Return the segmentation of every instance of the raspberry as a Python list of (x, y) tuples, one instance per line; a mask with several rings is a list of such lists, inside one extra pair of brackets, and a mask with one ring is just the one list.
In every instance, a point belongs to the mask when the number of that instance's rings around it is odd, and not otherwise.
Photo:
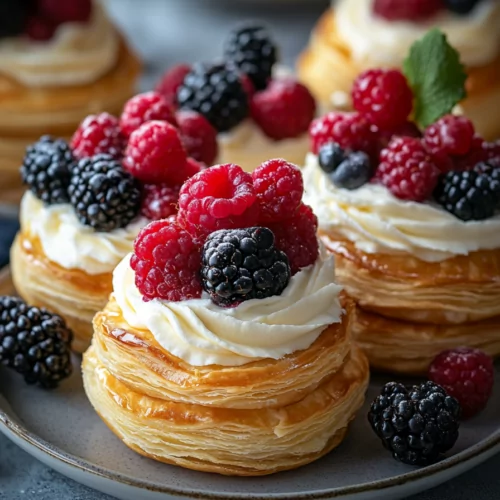
[(407, 121), (394, 127), (386, 127), (378, 129), (379, 139), (379, 143), (382, 148), (385, 148), (394, 137), (408, 137), (421, 138), (422, 134), (415, 122)]
[(90, 18), (92, 11), (92, 0), (75, 0), (62, 2), (59, 0), (37, 0), (37, 9), (41, 17), (54, 23), (59, 24), (70, 22), (87, 22)]
[(255, 87), (251, 80), (249, 76), (245, 74), (241, 74), (240, 76), (240, 80), (244, 90), (250, 100), (252, 98), (256, 91)]
[(172, 109), (167, 100), (160, 94), (156, 92), (148, 92), (134, 96), (126, 103), (120, 119), (120, 126), (122, 131), (125, 136), (129, 137), (133, 131), (137, 129), (145, 122), (156, 120), (166, 121), (175, 126), (176, 120)]
[(366, 118), (357, 113), (347, 113), (331, 112), (326, 115), (313, 121), (309, 130), (312, 146), (313, 153), (317, 155), (322, 145), (331, 142), (337, 142), (344, 150), (357, 151), (363, 151), (371, 155), (376, 152), (377, 144), (377, 135)]
[(216, 230), (243, 228), (256, 225), (259, 213), (259, 209), (251, 175), (243, 171), (239, 166), (232, 164), (224, 164), (209, 168), (197, 174), (184, 183), (180, 191), (178, 220), (181, 225), (189, 231), (200, 237), (204, 237)]
[(41, 42), (51, 40), (58, 26), (58, 25), (49, 21), (38, 16), (33, 16), (28, 19), (26, 24), (25, 31), (27, 36), (32, 40)]
[(186, 154), (181, 142), (177, 129), (165, 121), (151, 121), (143, 124), (131, 134), (125, 153), (124, 167), (140, 180), (146, 183), (166, 183), (171, 182), (175, 183), (185, 174)]
[(90, 157), (99, 154), (108, 154), (118, 159), (121, 158), (126, 144), (126, 140), (120, 131), (119, 120), (115, 117), (106, 112), (95, 115), (91, 115), (86, 117), (80, 125), (74, 134), (71, 141), (71, 147), (76, 158), (80, 159), (86, 157)]
[(318, 220), (316, 216), (308, 205), (302, 204), (296, 212), (294, 216), (284, 221), (266, 224), (275, 234), (275, 244), (277, 248), (285, 253), (288, 257), (292, 275), (296, 274), (301, 269), (313, 264), (317, 260), (319, 253), (319, 246), (316, 234), (318, 224)]
[(392, 140), (386, 149), (380, 153), (380, 163), (376, 175), (380, 182), (384, 185), (397, 197), (401, 199), (415, 201), (423, 201), (430, 197), (438, 181), (439, 171), (421, 141), (415, 138), (404, 138), (400, 137)]
[(191, 66), (184, 64), (179, 64), (172, 67), (164, 73), (162, 77), (155, 87), (156, 92), (160, 93), (167, 101), (170, 106), (174, 109), (177, 109), (178, 105), (177, 96), (177, 91), (182, 84), (186, 75), (191, 72)]
[(212, 165), (215, 161), (218, 153), (217, 133), (208, 120), (199, 113), (192, 111), (185, 110), (177, 112), (176, 117), (182, 142), (189, 156), (208, 165)]
[(443, 7), (443, 0), (375, 0), (374, 7), (374, 11), (376, 15), (384, 18), (390, 21), (397, 21), (401, 20), (414, 21), (421, 21), (429, 18), (438, 13)]
[(492, 358), (483, 352), (477, 349), (463, 347), (442, 352), (433, 361), (429, 370), (429, 379), (443, 387), (450, 395), (458, 400), (462, 408), (462, 417), (469, 418), (477, 414), (485, 408), (491, 396), (494, 383), (494, 368)]
[(264, 163), (252, 173), (254, 187), (260, 207), (260, 212), (259, 221), (262, 223), (281, 221), (290, 217), (290, 215), (295, 213), (301, 202), (304, 189), (302, 176), (300, 170), (294, 165), (282, 159), (274, 159)]
[(413, 107), (413, 94), (404, 75), (397, 69), (371, 69), (360, 74), (353, 84), (352, 95), (354, 108), (371, 122), (381, 127), (395, 127), (406, 122)]
[(290, 78), (285, 78), (276, 80), (271, 80), (266, 89), (256, 93), (252, 98), (250, 111), (253, 119), (268, 137), (277, 140), (296, 137), (306, 133), (311, 122), (315, 115), (316, 107), (315, 101), (308, 89), (304, 86)]
[(131, 266), (135, 273), (135, 284), (143, 296), (144, 301), (155, 299), (178, 301), (201, 297), (201, 287), (199, 275), (201, 265), (200, 256), (200, 248), (189, 233), (170, 220), (153, 221), (141, 230), (134, 243), (134, 253), (131, 259)]
[(165, 184), (161, 184), (157, 185), (153, 184), (147, 184), (143, 186), (143, 197), (141, 207), (141, 215), (142, 215), (151, 220), (165, 219), (177, 213), (177, 208), (180, 186), (172, 186)]

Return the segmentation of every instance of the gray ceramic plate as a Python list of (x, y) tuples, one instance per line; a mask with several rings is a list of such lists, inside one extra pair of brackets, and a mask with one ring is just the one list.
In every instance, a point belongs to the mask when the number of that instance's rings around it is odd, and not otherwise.
[[(382, 447), (370, 429), (366, 420), (367, 404), (353, 425), (346, 441), (337, 449), (321, 460), (298, 470), (261, 478), (231, 478), (190, 471), (158, 463), (137, 455), (124, 446), (107, 428), (93, 411), (84, 394), (78, 368), (72, 378), (58, 390), (49, 392), (24, 385), (19, 377), (4, 369), (0, 373), (0, 431), (28, 452), (51, 467), (79, 482), (122, 499), (131, 500), (150, 500), (188, 498), (200, 499), (277, 500), (310, 500), (339, 498), (345, 500), (400, 499), (435, 486), (460, 474), (485, 460), (500, 450), (500, 369), (497, 375), (496, 392), (486, 411), (479, 417), (463, 425), (459, 441), (450, 456), (435, 466), (419, 469), (406, 466), (393, 460)], [(377, 377), (372, 383), (368, 395), (368, 401), (374, 397), (384, 380)], [(0, 279), (0, 295), (8, 292), (10, 285), (5, 274)], [(75, 366), (80, 362), (75, 358)]]

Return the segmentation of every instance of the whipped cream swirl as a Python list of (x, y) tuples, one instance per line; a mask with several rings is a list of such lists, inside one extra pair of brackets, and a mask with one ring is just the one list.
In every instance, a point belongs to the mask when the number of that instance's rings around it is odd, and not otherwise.
[(238, 366), (264, 358), (279, 359), (288, 354), (309, 347), (330, 324), (341, 322), (342, 309), (339, 300), (340, 287), (334, 283), (334, 261), (332, 256), (324, 256), (317, 259), (316, 263), (302, 270), (292, 277), (288, 286), (281, 295), (246, 301), (233, 308), (222, 308), (214, 304), (205, 293), (202, 298), (176, 302), (164, 301), (156, 299), (146, 303), (134, 283), (135, 275), (130, 266), (130, 255), (115, 268), (113, 280), (114, 296), (127, 323), (135, 328), (149, 330), (160, 345), (175, 356), (194, 366), (218, 365)]
[(400, 200), (391, 194), (389, 190), (381, 185), (369, 183), (358, 189), (350, 191), (336, 187), (322, 171), (315, 155), (309, 153), (303, 173), (305, 188), (305, 202), (312, 206), (319, 220), (320, 229), (326, 232), (333, 231), (351, 241), (362, 251), (369, 253), (408, 253), (426, 262), (439, 262), (457, 255), (465, 255), (474, 251), (500, 248), (500, 216), (481, 221), (462, 221), (438, 206), (431, 203), (419, 203)]

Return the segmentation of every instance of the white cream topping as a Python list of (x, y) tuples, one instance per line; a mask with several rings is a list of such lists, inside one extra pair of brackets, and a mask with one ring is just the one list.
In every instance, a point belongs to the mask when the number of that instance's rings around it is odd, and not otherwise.
[(403, 21), (393, 22), (374, 15), (373, 10), (373, 0), (338, 0), (334, 5), (336, 28), (341, 38), (352, 51), (354, 59), (370, 67), (379, 65), (400, 66), (414, 42), (424, 36), (431, 27), (436, 26), (446, 33), (449, 41), (461, 54), (461, 59), (467, 66), (482, 66), (494, 61), (500, 52), (500, 3), (496, 0), (483, 0), (473, 12), (465, 16), (460, 16), (445, 10), (428, 21), (418, 23)]
[(20, 211), (21, 229), (30, 236), (39, 239), (44, 253), (48, 259), (66, 269), (80, 269), (91, 275), (111, 272), (124, 256), (133, 250), (133, 243), (140, 230), (150, 221), (140, 216), (125, 228), (114, 230), (110, 232), (98, 232), (90, 227), (82, 225), (78, 220), (71, 205), (65, 204), (46, 206), (28, 190), (22, 199)]
[(92, 83), (109, 71), (117, 61), (119, 49), (119, 36), (100, 5), (96, 2), (93, 8), (92, 17), (88, 23), (66, 23), (59, 26), (53, 38), (46, 42), (35, 42), (23, 37), (9, 38), (0, 41), (0, 73), (5, 74), (30, 87), (67, 86)]
[(262, 299), (249, 300), (233, 308), (222, 308), (216, 305), (205, 295), (201, 298), (177, 302), (164, 301), (157, 299), (145, 303), (134, 282), (135, 275), (130, 266), (130, 255), (115, 268), (113, 280), (114, 296), (128, 324), (136, 328), (149, 330), (160, 345), (175, 356), (194, 366), (203, 366), (215, 364), (227, 366), (238, 366), (264, 358), (279, 359), (288, 354), (309, 347), (328, 326), (341, 321), (342, 310), (339, 300), (340, 287), (334, 283), (334, 257), (323, 256), (313, 265), (298, 272), (281, 295)]
[(438, 206), (428, 203), (419, 203), (400, 200), (392, 195), (388, 189), (381, 185), (369, 183), (356, 190), (351, 191), (336, 187), (322, 171), (315, 156), (309, 153), (303, 173), (305, 188), (305, 202), (311, 205), (319, 219), (320, 230), (334, 231), (355, 243), (356, 247), (367, 253), (409, 253), (424, 261), (438, 262), (457, 255), (465, 255), (474, 251), (500, 248), (500, 215), (484, 221), (462, 221)]

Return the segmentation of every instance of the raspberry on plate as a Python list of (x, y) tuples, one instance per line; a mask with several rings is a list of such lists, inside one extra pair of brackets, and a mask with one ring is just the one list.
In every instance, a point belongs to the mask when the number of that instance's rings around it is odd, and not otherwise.
[(492, 357), (477, 349), (463, 347), (442, 352), (433, 361), (429, 370), (429, 378), (435, 383), (440, 385), (452, 396), (458, 400), (462, 408), (462, 417), (469, 418), (481, 412), (486, 406), (491, 396), (494, 383), (494, 369)]
[(175, 126), (176, 122), (173, 110), (167, 100), (160, 94), (156, 92), (146, 92), (132, 97), (125, 105), (120, 120), (120, 125), (122, 132), (125, 136), (129, 137), (133, 131), (137, 129), (144, 123), (149, 121), (158, 120), (166, 121)]
[(302, 175), (298, 167), (282, 159), (273, 159), (264, 163), (255, 170), (252, 174), (254, 188), (260, 208), (259, 222), (264, 224), (268, 222), (276, 222), (284, 220), (294, 214), (300, 205), (304, 190)]
[(143, 186), (143, 194), (140, 214), (151, 220), (156, 220), (165, 219), (177, 213), (180, 185), (172, 186), (165, 184), (147, 184)]
[(297, 137), (307, 132), (309, 126), (315, 115), (316, 109), (316, 103), (309, 90), (303, 85), (290, 78), (271, 80), (267, 87), (263, 90), (254, 94), (251, 100), (250, 109), (252, 118), (267, 136), (275, 140)]
[(131, 266), (135, 273), (135, 284), (143, 296), (143, 300), (147, 301), (155, 299), (174, 301), (179, 301), (200, 297), (202, 291), (199, 277), (200, 263), (200, 249), (189, 233), (180, 227), (173, 220), (160, 220), (151, 223), (141, 230), (134, 243), (134, 253), (131, 259)]
[(371, 122), (382, 128), (396, 127), (405, 123), (413, 108), (413, 93), (405, 77), (401, 71), (394, 69), (370, 69), (360, 74), (353, 84), (352, 95), (354, 108)]
[(438, 13), (444, 7), (443, 0), (375, 0), (374, 5), (374, 11), (376, 15), (384, 18), (390, 21), (412, 21), (414, 22), (426, 20)]
[(43, 18), (51, 21), (52, 23), (59, 24), (70, 22), (87, 22), (90, 18), (92, 11), (92, 0), (73, 0), (69, 1), (53, 0), (37, 0), (37, 13)]
[(184, 176), (187, 157), (177, 129), (166, 121), (151, 121), (143, 124), (131, 134), (125, 153), (123, 165), (133, 175), (145, 183), (178, 183), (179, 178)]
[(380, 153), (380, 163), (376, 173), (377, 179), (391, 191), (393, 195), (401, 199), (420, 202), (429, 198), (434, 190), (438, 181), (439, 171), (433, 160), (419, 139), (404, 137), (397, 137), (391, 141), (389, 145)]
[(154, 89), (165, 98), (172, 109), (177, 109), (178, 105), (177, 96), (177, 92), (187, 74), (191, 71), (191, 66), (186, 64), (179, 64), (172, 67), (164, 73)]
[(206, 169), (192, 177), (183, 184), (180, 191), (178, 220), (181, 225), (194, 235), (202, 239), (212, 232), (221, 229), (233, 229), (252, 226), (256, 225), (259, 214), (259, 208), (251, 174), (244, 172), (239, 166), (232, 164), (223, 164)]
[(122, 157), (124, 149), (126, 145), (126, 140), (121, 131), (119, 120), (108, 113), (104, 112), (97, 115), (89, 115), (84, 119), (75, 132), (71, 140), (71, 147), (76, 158), (80, 159), (86, 157), (90, 157), (99, 154), (108, 154), (118, 159)]

